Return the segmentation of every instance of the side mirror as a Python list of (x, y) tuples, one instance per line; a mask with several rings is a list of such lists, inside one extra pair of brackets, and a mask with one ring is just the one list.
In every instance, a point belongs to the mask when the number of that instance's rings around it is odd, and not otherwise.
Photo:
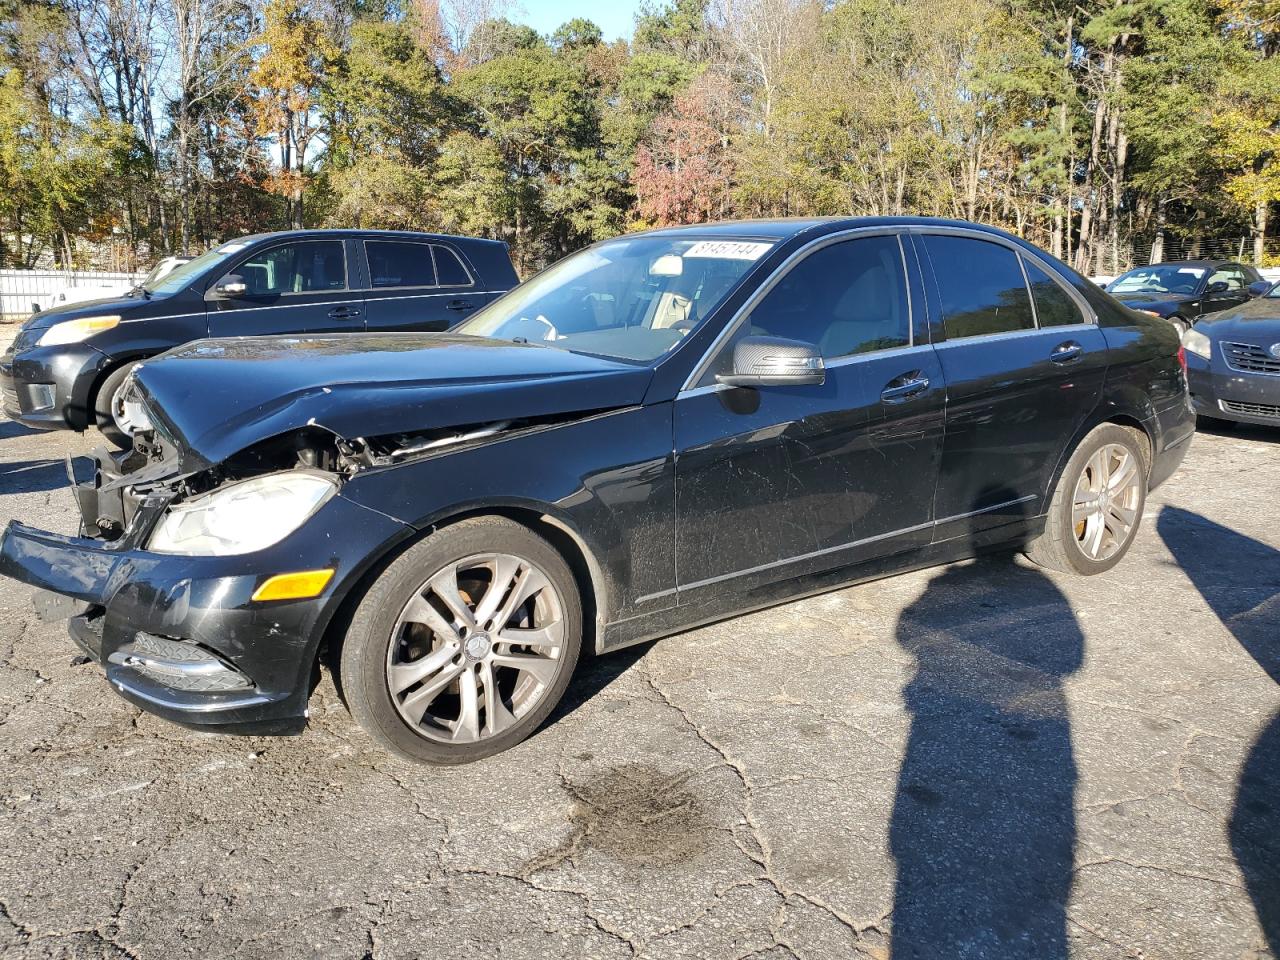
[(1206, 294), (1211, 295), (1224, 293), (1229, 290), (1229, 284), (1225, 281), (1217, 281), (1209, 284), (1206, 290)]
[(211, 290), (216, 298), (233, 298), (242, 297), (247, 294), (247, 284), (242, 276), (234, 274), (228, 274)]
[(821, 385), (825, 380), (825, 369), (822, 357), (815, 345), (799, 341), (767, 336), (749, 336), (736, 343), (733, 356), (733, 373), (717, 375), (717, 382), (731, 386), (744, 387), (799, 385)]
[(1247, 291), (1250, 297), (1260, 297), (1266, 293), (1272, 286), (1272, 281), (1261, 280), (1253, 283), (1247, 287)]

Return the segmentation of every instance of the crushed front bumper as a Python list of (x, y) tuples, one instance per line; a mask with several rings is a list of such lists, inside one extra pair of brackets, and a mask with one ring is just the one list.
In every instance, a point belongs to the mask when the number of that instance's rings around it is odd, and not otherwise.
[[(337, 495), (293, 534), (266, 550), (240, 556), (194, 557), (159, 554), (140, 548), (164, 504), (143, 504), (123, 537), (113, 542), (44, 532), (11, 520), (0, 539), (0, 573), (34, 586), (36, 613), (46, 619), (66, 619), (75, 644), (104, 668), (108, 681), (124, 697), (144, 709), (184, 725), (241, 733), (293, 732), (304, 724), (321, 637), (346, 595), (384, 548), (409, 533), (409, 527)], [(336, 574), (321, 595), (315, 599), (259, 602), (250, 598), (266, 579), (278, 573), (332, 566)], [(90, 497), (81, 487), (78, 495), (82, 508)]]

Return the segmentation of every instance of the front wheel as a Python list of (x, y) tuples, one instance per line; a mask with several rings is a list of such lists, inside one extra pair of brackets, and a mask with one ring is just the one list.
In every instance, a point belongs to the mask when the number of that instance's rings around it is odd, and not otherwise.
[(1180, 339), (1190, 328), (1190, 323), (1180, 316), (1174, 315), (1169, 318), (1169, 321), (1176, 331)]
[(353, 716), (380, 745), (408, 759), (440, 764), (464, 763), (490, 756), (517, 744), (534, 732), (556, 706), (569, 682), (580, 652), (582, 632), (581, 602), (573, 575), (562, 556), (545, 540), (513, 520), (481, 516), (442, 529), (414, 545), (387, 567), (359, 604), (346, 635), (340, 659), (340, 686)]
[(128, 412), (124, 402), (125, 388), (129, 375), (138, 364), (126, 363), (109, 374), (98, 389), (94, 405), (95, 424), (106, 439), (119, 449), (129, 449), (132, 444)]
[(1142, 441), (1134, 431), (1115, 424), (1103, 424), (1091, 431), (1080, 443), (1062, 473), (1051, 501), (1043, 534), (1028, 546), (1027, 555), (1039, 565), (1065, 572), (1089, 575), (1105, 572), (1115, 566), (1129, 549), (1140, 525), (1145, 505), (1149, 469)]

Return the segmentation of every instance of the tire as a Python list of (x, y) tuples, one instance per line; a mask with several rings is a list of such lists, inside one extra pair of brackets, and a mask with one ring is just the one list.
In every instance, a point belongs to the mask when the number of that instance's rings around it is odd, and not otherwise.
[(1174, 315), (1169, 318), (1169, 321), (1177, 332), (1180, 339), (1190, 329), (1191, 324), (1186, 320), (1180, 316)]
[(129, 449), (132, 445), (132, 437), (117, 425), (113, 404), (117, 393), (137, 363), (126, 363), (112, 371), (102, 382), (95, 396), (94, 405), (95, 423), (100, 433), (111, 443), (119, 449)]
[[(1048, 511), (1044, 533), (1027, 547), (1026, 554), (1040, 566), (1064, 572), (1091, 576), (1112, 569), (1128, 551), (1139, 528), (1145, 504), (1150, 466), (1145, 439), (1135, 430), (1109, 423), (1100, 425), (1085, 436), (1071, 456), (1057, 484)], [(1117, 486), (1104, 499), (1093, 496), (1104, 484)], [(1084, 519), (1074, 512), (1079, 498)], [(1126, 530), (1120, 531), (1125, 519), (1131, 519)], [(1127, 476), (1130, 463), (1137, 473)]]
[[(582, 644), (582, 605), (575, 578), (560, 552), (531, 530), (504, 517), (478, 517), (442, 528), (411, 547), (388, 566), (359, 602), (343, 640), (339, 663), (339, 684), (351, 714), (379, 745), (403, 758), (435, 764), (464, 764), (507, 750), (532, 734), (555, 708), (572, 678)], [(523, 628), (538, 639), (532, 646), (497, 639)], [(494, 628), (488, 612), (496, 606), (499, 620), (513, 602), (514, 613)], [(509, 584), (494, 599), (488, 599), (492, 583)]]

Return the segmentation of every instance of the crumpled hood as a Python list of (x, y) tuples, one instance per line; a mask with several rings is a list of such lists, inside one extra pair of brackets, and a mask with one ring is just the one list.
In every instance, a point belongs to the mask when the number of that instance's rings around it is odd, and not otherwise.
[(652, 369), (538, 345), (458, 335), (409, 334), (354, 334), (318, 337), (253, 337), (195, 341), (144, 363), (135, 376), (152, 412), (179, 445), (183, 473), (211, 466), (260, 441), (313, 424), (344, 438), (368, 437), (635, 405), (642, 400), (652, 375)]

